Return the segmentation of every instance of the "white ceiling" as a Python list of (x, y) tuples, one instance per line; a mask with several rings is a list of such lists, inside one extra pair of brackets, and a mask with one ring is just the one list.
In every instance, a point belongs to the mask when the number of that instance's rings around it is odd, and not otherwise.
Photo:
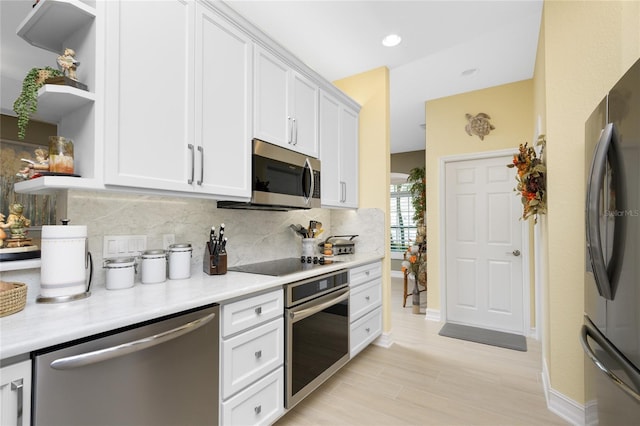
[[(543, 0), (466, 1), (437, 0), (389, 1), (379, 0), (357, 1), (302, 0), (290, 1), (256, 0), (227, 0), (227, 4), (256, 25), (321, 75), (332, 81), (384, 66), (390, 70), (391, 153), (425, 149), (425, 130), (419, 126), (425, 123), (424, 101), (532, 78), (541, 19)], [(399, 47), (389, 48), (381, 46), (382, 37), (392, 31), (404, 38)], [(463, 78), (462, 71), (477, 68), (476, 74)], [(467, 111), (474, 114), (481, 111)]]
[[(365, 1), (345, 0), (340, 1), (318, 0), (274, 1), (269, 0), (228, 0), (227, 4), (239, 12), (321, 75), (332, 81), (383, 66), (390, 68), (391, 153), (419, 150), (425, 148), (424, 115), (424, 101), (532, 78), (541, 17), (543, 0), (463, 1), (438, 1), (432, 0), (394, 1), (372, 0)], [(12, 113), (12, 102), (19, 92), (19, 87), (14, 87), (32, 67), (55, 64), (56, 54), (30, 46), (15, 35), (15, 29), (31, 9), (32, 0), (0, 0), (1, 31), (2, 113)], [(404, 40), (397, 48), (386, 48), (381, 45), (381, 39), (389, 32), (399, 33)], [(461, 72), (476, 67), (477, 73), (463, 78)], [(154, 15), (150, 4), (150, 18)]]

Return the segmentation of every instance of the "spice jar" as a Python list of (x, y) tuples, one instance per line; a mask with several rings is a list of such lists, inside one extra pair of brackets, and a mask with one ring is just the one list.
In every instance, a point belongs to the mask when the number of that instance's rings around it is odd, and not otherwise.
[(49, 136), (49, 171), (58, 173), (73, 174), (74, 172), (74, 154), (73, 141), (61, 136)]

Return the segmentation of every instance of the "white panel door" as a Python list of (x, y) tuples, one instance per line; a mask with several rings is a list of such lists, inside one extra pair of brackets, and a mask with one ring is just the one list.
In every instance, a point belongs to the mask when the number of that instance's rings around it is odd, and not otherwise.
[(317, 85), (298, 73), (292, 71), (291, 76), (292, 85), (290, 105), (291, 104), (290, 112), (292, 116), (293, 136), (292, 145), (292, 149), (312, 157), (318, 158), (318, 103), (319, 89)]
[(255, 60), (254, 77), (254, 126), (253, 133), (256, 138), (291, 149), (292, 131), (292, 126), (289, 108), (289, 68), (281, 61), (265, 50), (256, 45), (254, 49)]
[(522, 230), (520, 198), (512, 191), (516, 184), (514, 169), (505, 167), (511, 160), (510, 156), (493, 158), (451, 162), (446, 164), (446, 203), (445, 207), (446, 235), (446, 321), (519, 334), (524, 334), (524, 300), (522, 266)]
[(358, 119), (358, 113), (343, 106), (340, 111), (340, 159), (342, 194), (342, 202), (344, 207), (354, 208), (358, 208), (358, 187), (359, 181), (358, 177), (359, 171), (358, 160), (359, 162)]

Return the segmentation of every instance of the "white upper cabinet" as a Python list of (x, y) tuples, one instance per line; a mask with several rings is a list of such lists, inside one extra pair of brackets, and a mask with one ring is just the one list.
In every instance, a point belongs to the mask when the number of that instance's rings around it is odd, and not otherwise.
[(153, 12), (149, 10), (150, 4), (145, 2), (107, 2), (107, 57), (106, 124), (105, 183), (130, 187), (152, 188), (177, 191), (188, 191), (193, 187), (188, 181), (195, 167), (194, 107), (194, 37), (195, 2), (172, 0), (153, 3)]
[(358, 208), (358, 113), (347, 106), (326, 92), (320, 91), (320, 128), (319, 132), (320, 142), (320, 156), (322, 168), (321, 197), (323, 207)]
[(216, 195), (218, 199), (241, 197), (249, 199), (251, 188), (251, 153), (253, 46), (252, 40), (245, 34), (206, 7), (198, 4), (196, 31), (196, 81), (195, 101), (196, 127), (195, 131), (196, 145), (202, 147), (200, 166), (196, 165), (196, 185), (204, 192)]
[(233, 199), (249, 197), (250, 159), (251, 40), (201, 3), (174, 0), (153, 3), (153, 19), (149, 19), (149, 4), (144, 2), (108, 2), (107, 26), (108, 60), (106, 109), (107, 117), (106, 182), (111, 185), (184, 192), (198, 192)]
[(294, 70), (271, 53), (256, 45), (255, 49), (254, 100), (254, 137), (316, 158), (318, 157), (318, 102), (319, 90), (318, 85)]

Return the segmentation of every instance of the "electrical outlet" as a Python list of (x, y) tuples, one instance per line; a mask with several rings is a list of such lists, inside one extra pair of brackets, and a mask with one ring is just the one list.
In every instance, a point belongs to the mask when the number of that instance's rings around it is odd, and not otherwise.
[(115, 236), (104, 236), (103, 245), (103, 258), (129, 257), (134, 256), (138, 256), (146, 250), (147, 239), (147, 235), (119, 235)]
[(166, 250), (168, 249), (170, 245), (175, 244), (175, 235), (173, 234), (163, 234), (163, 249)]

